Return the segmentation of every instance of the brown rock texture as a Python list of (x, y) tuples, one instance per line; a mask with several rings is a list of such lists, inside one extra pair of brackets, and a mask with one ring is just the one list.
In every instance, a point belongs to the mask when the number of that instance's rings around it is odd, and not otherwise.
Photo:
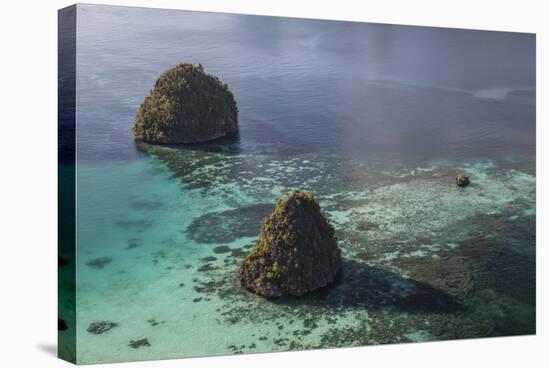
[(150, 93), (144, 100), (137, 113), (133, 130), (136, 139), (144, 142), (156, 144), (176, 144), (197, 143), (209, 141), (238, 132), (238, 109), (232, 93), (227, 86), (216, 77), (206, 73), (202, 65), (186, 64), (179, 64), (167, 70), (159, 77)]
[(341, 268), (341, 254), (333, 229), (321, 211), (318, 201), (313, 193), (294, 191), (278, 200), (274, 210), (265, 220), (261, 227), (260, 234), (256, 244), (243, 261), (238, 272), (238, 281), (241, 286), (257, 294), (267, 297), (276, 297), (288, 295), (295, 296), (300, 296), (329, 284), (334, 281)]
[(466, 174), (462, 172), (458, 174), (457, 174), (455, 178), (456, 184), (461, 187), (464, 187), (471, 183), (469, 177), (465, 175)]

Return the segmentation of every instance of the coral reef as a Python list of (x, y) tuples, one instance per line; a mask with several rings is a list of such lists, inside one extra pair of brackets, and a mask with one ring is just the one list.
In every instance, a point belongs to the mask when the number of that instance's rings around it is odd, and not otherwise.
[(133, 129), (135, 137), (141, 141), (158, 144), (179, 144), (205, 142), (238, 132), (238, 109), (232, 93), (225, 84), (215, 77), (205, 73), (202, 65), (184, 64), (179, 64), (162, 73), (149, 95), (145, 98), (138, 111)]
[(218, 246), (213, 249), (213, 253), (218, 254), (228, 253), (232, 251), (232, 250), (230, 247), (222, 245), (223, 246)]
[(242, 263), (238, 275), (238, 281), (241, 286), (265, 297), (276, 297), (286, 295), (299, 296), (325, 286), (333, 282), (341, 267), (341, 258), (334, 230), (322, 214), (318, 201), (313, 193), (295, 191), (278, 200), (274, 210), (263, 223), (257, 243), (250, 251)]
[(118, 324), (114, 322), (108, 321), (103, 321), (99, 322), (95, 322), (91, 323), (87, 329), (88, 332), (94, 334), (101, 334), (106, 332), (112, 329), (113, 328), (118, 326)]
[(94, 268), (101, 269), (107, 265), (108, 264), (112, 262), (112, 260), (111, 258), (104, 257), (100, 258), (94, 259), (86, 263), (86, 265), (87, 265)]
[(208, 212), (198, 217), (187, 227), (186, 232), (189, 237), (194, 240), (201, 243), (213, 243), (217, 244), (221, 243), (230, 242), (242, 237), (251, 237), (256, 236), (263, 219), (273, 210), (273, 204), (264, 204), (262, 203), (219, 212)]
[(148, 340), (147, 338), (142, 338), (144, 339), (132, 340), (130, 341), (128, 345), (129, 346), (135, 349), (142, 347), (150, 347), (151, 345)]
[(160, 321), (155, 320), (157, 319), (152, 318), (147, 321), (150, 325), (154, 327), (159, 325), (161, 324), (165, 324), (165, 321), (164, 320)]

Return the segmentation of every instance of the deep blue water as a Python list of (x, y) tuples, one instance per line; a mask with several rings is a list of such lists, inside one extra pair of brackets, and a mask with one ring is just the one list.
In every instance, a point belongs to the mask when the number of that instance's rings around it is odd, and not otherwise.
[(460, 159), (469, 157), (498, 158), (514, 152), (534, 155), (535, 115), (535, 37), (530, 34), (460, 30), (282, 18), (92, 6), (83, 6), (80, 13), (78, 58), (80, 153), (81, 159), (119, 158), (131, 155), (133, 143), (129, 129), (138, 105), (163, 70), (180, 62), (200, 62), (211, 73), (228, 83), (237, 100), (240, 112), (240, 152), (286, 155), (306, 153), (343, 154), (369, 160), (414, 158), (421, 160), (453, 157)]
[[(79, 5), (77, 25), (77, 123), (78, 359), (84, 363), (447, 339), (534, 333), (535, 196), (535, 35), (524, 34), (115, 7)], [(262, 218), (281, 194), (298, 187), (315, 191), (338, 235), (346, 266), (341, 284), (303, 300), (273, 303), (235, 289), (233, 277), (246, 246), (253, 243)], [(180, 62), (199, 63), (230, 86), (238, 103), (240, 132), (237, 139), (184, 147), (155, 147), (136, 144), (130, 131), (137, 108), (162, 71)], [(98, 337), (85, 331), (91, 322), (109, 319), (120, 325)], [(455, 186), (453, 177), (460, 169), (472, 176), (472, 185), (463, 191)], [(127, 342), (147, 336), (152, 346), (133, 350)], [(89, 266), (98, 257), (111, 260), (102, 267)], [(234, 249), (230, 254), (215, 251), (221, 244)]]

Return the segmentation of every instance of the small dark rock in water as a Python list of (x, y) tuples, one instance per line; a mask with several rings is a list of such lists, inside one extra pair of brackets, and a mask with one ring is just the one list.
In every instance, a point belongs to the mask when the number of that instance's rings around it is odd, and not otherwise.
[(455, 178), (456, 184), (461, 187), (464, 187), (471, 183), (470, 182), (469, 177), (465, 175), (466, 174), (462, 172), (458, 174), (457, 174)]
[(217, 260), (217, 258), (213, 256), (208, 256), (201, 259), (204, 262), (212, 262)]
[(266, 219), (261, 228), (259, 237), (257, 242), (243, 261), (237, 276), (239, 284), (243, 287), (265, 297), (277, 297), (287, 295), (300, 296), (329, 284), (334, 281), (341, 268), (341, 256), (334, 230), (322, 213), (318, 202), (314, 194), (300, 191), (295, 191), (278, 200), (274, 210)]
[(146, 337), (142, 339), (136, 340), (131, 340), (128, 345), (129, 346), (135, 349), (142, 347), (150, 347), (151, 345)]
[(62, 267), (68, 264), (68, 261), (63, 257), (62, 256), (58, 256), (58, 267)]
[(95, 268), (102, 269), (105, 265), (109, 264), (112, 260), (111, 258), (102, 257), (104, 258), (98, 258), (90, 261), (86, 263), (89, 266)]
[(68, 329), (68, 327), (66, 323), (63, 319), (58, 319), (58, 331), (63, 331)]
[(200, 298), (197, 298), (193, 299), (193, 302), (196, 303), (201, 301), (203, 299), (199, 297)]
[(129, 243), (126, 248), (127, 249), (131, 249), (139, 247), (141, 245), (138, 243)]
[(97, 322), (91, 323), (87, 329), (88, 332), (94, 334), (101, 334), (108, 331), (113, 328), (118, 326), (118, 324), (110, 321), (100, 321), (102, 322)]
[(218, 246), (214, 248), (213, 251), (216, 254), (220, 254), (227, 253), (231, 252), (231, 248), (227, 246)]
[(151, 324), (151, 326), (156, 326), (160, 324), (164, 324), (166, 322), (164, 321), (160, 321), (160, 322), (153, 318), (153, 319), (148, 320), (147, 322)]
[(183, 287), (186, 285), (184, 283), (180, 283), (179, 286), (179, 287)]

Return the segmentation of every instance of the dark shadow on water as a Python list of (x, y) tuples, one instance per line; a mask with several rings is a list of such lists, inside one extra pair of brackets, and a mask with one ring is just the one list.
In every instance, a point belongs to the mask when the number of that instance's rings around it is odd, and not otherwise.
[(135, 140), (135, 146), (138, 152), (146, 154), (154, 154), (158, 153), (159, 149), (166, 148), (170, 148), (176, 150), (199, 151), (211, 153), (223, 153), (229, 155), (236, 155), (241, 153), (240, 140), (239, 133), (226, 136), (208, 142), (185, 144), (151, 144)]
[(55, 344), (39, 344), (35, 347), (39, 350), (51, 356), (56, 357), (57, 357), (57, 345)]
[(426, 283), (416, 281), (386, 270), (348, 259), (343, 259), (342, 270), (337, 280), (333, 284), (302, 297), (289, 297), (273, 300), (274, 303), (290, 306), (309, 305), (339, 310), (382, 310), (412, 313), (452, 313), (461, 311), (466, 308), (454, 299), (451, 295)]
[(216, 212), (209, 212), (194, 219), (192, 223), (187, 228), (185, 232), (189, 238), (200, 243), (215, 243), (219, 244), (228, 243), (242, 237), (248, 237), (257, 236), (262, 221), (273, 209), (274, 205), (270, 203), (263, 203), (243, 207), (226, 211)]
[(225, 137), (215, 141), (205, 143), (174, 145), (156, 145), (135, 141), (136, 149), (141, 154), (148, 157), (153, 157), (168, 167), (174, 177), (181, 179), (189, 189), (207, 189), (212, 187), (218, 181), (224, 182), (239, 176), (239, 165), (234, 165), (233, 162), (241, 152), (238, 136), (236, 137)]

